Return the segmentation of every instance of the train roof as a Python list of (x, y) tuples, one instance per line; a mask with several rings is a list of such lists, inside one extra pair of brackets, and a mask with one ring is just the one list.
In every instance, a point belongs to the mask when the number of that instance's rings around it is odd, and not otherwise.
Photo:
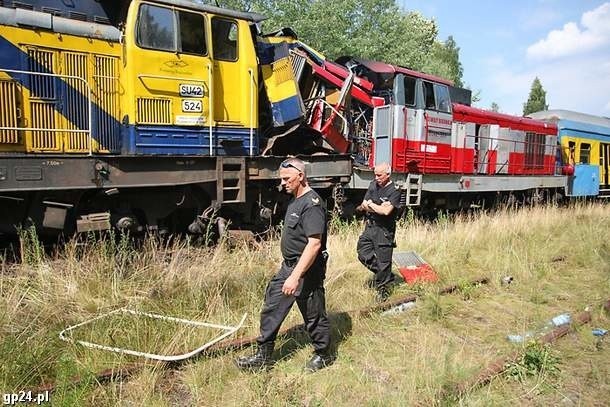
[(156, 2), (171, 5), (187, 8), (200, 10), (201, 11), (240, 19), (250, 21), (256, 23), (263, 21), (268, 18), (258, 13), (248, 12), (243, 12), (204, 4), (196, 3), (192, 1), (180, 0), (155, 0)]
[[(124, 0), (120, 3), (113, 0), (81, 0), (77, 2), (66, 2), (55, 0), (24, 0), (18, 1), (0, 0), (0, 25), (15, 26), (26, 26), (40, 28), (58, 33), (95, 38), (116, 42), (120, 41), (121, 35), (119, 27), (122, 20), (121, 13), (122, 7), (128, 7), (130, 0)], [(242, 12), (181, 0), (155, 0), (155, 3), (181, 7), (244, 20), (256, 23), (264, 20), (265, 16), (255, 13)]]
[[(565, 121), (579, 122), (579, 123), (603, 127), (607, 127), (610, 132), (610, 118), (591, 115), (589, 114), (565, 110), (546, 110), (533, 113), (527, 116), (536, 119), (556, 122)], [(561, 128), (561, 123), (557, 125)]]
[(471, 122), (479, 124), (493, 124), (517, 130), (547, 134), (553, 134), (557, 132), (557, 125), (553, 122), (547, 122), (542, 120), (526, 117), (515, 116), (486, 110), (456, 103), (453, 103), (453, 115), (455, 121)]
[(443, 78), (428, 74), (416, 71), (400, 66), (393, 65), (383, 62), (351, 57), (349, 56), (342, 56), (335, 61), (343, 66), (350, 61), (352, 61), (363, 66), (373, 72), (380, 74), (395, 74), (400, 73), (414, 77), (421, 78), (426, 80), (451, 86), (454, 85), (452, 81)]
[[(117, 25), (120, 12), (120, 10), (128, 6), (131, 0), (82, 0), (69, 2), (56, 0), (21, 0), (17, 1), (9, 0), (1, 0), (0, 5), (9, 9), (15, 9), (52, 14), (57, 17), (103, 24), (110, 24)], [(181, 7), (244, 20), (256, 23), (263, 21), (267, 18), (259, 13), (244, 12), (183, 0), (151, 0), (155, 3)]]
[(416, 71), (400, 66), (393, 65), (382, 62), (366, 60), (364, 59), (355, 59), (357, 61), (373, 71), (381, 73), (400, 73), (415, 77), (421, 78), (427, 80), (448, 85), (453, 85), (452, 81), (439, 77), (421, 72)]

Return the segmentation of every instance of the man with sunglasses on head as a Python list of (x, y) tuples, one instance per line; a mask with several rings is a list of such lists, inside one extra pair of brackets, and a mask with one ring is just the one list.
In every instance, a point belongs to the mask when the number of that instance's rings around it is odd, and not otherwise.
[(258, 349), (254, 355), (241, 357), (236, 360), (237, 366), (242, 369), (261, 369), (271, 365), (274, 343), (281, 325), (296, 300), (313, 344), (314, 354), (306, 366), (307, 371), (315, 372), (329, 365), (333, 361), (329, 352), (330, 340), (330, 326), (325, 307), (325, 291), (323, 285), (325, 277), (327, 255), (326, 248), (327, 228), (325, 207), (321, 198), (308, 184), (304, 162), (296, 158), (290, 158), (281, 163), (279, 170), (282, 186), (292, 197), (287, 208), (282, 231), (281, 246), (283, 261), (279, 270), (267, 286), (260, 322), (260, 335), (257, 339)]
[(395, 275), (391, 272), (392, 264), (392, 254), (395, 243), (396, 218), (400, 207), (400, 192), (390, 179), (391, 169), (387, 162), (375, 166), (374, 171), (375, 179), (371, 182), (362, 202), (356, 209), (360, 212), (364, 212), (366, 218), (365, 228), (358, 241), (357, 248), (358, 258), (361, 263), (375, 274), (370, 283), (371, 288), (377, 289), (377, 301), (385, 301), (389, 296), (391, 287), (396, 281)]

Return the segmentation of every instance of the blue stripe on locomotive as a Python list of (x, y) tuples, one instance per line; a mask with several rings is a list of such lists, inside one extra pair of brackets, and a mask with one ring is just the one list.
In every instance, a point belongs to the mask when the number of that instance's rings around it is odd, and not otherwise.
[[(124, 133), (122, 153), (130, 155), (159, 154), (201, 155), (210, 155), (209, 128), (198, 129), (194, 128), (186, 128), (175, 126), (129, 126)], [(242, 156), (249, 155), (250, 143), (250, 129), (222, 127), (214, 127), (212, 133), (213, 141), (212, 145), (213, 149), (212, 155), (225, 155)], [(254, 130), (253, 139), (253, 154), (258, 153), (257, 134)]]
[[(145, 126), (123, 125), (99, 106), (92, 102), (92, 138), (101, 144), (101, 139), (98, 128), (98, 119), (105, 123), (112, 123), (111, 128), (120, 129), (113, 137), (115, 145), (119, 145), (118, 138), (122, 141), (121, 154), (147, 154), (210, 155), (209, 142), (209, 129), (173, 126)], [(213, 155), (249, 155), (250, 145), (250, 129), (223, 128), (213, 128)], [(88, 106), (87, 96), (82, 94), (59, 77), (52, 77), (53, 86), (57, 93), (54, 108), (78, 128), (83, 129), (87, 127), (87, 110), (63, 109), (63, 103), (68, 97), (79, 105)], [(0, 35), (0, 67), (5, 69), (25, 71), (31, 70), (43, 73), (53, 73)], [(32, 89), (32, 75), (8, 72), (11, 77), (28, 89)], [(253, 154), (258, 153), (258, 135), (254, 130), (253, 145)], [(116, 154), (120, 151), (110, 151)]]
[[(50, 77), (56, 93), (54, 98), (57, 102), (54, 105), (54, 109), (64, 116), (77, 128), (84, 129), (88, 126), (87, 119), (87, 110), (69, 109), (64, 109), (64, 100), (73, 100), (77, 106), (88, 106), (88, 102), (87, 95), (82, 94), (60, 77)], [(31, 71), (48, 74), (52, 74), (52, 72), (32, 58), (1, 35), (0, 38), (0, 67), (8, 70)], [(111, 127), (115, 129), (119, 128), (120, 122), (110, 115), (95, 103), (92, 103), (92, 138), (101, 144), (101, 139), (98, 128), (100, 119), (103, 123), (111, 123)], [(33, 87), (32, 78), (35, 75), (11, 72), (7, 72), (8, 75), (20, 83), (26, 88), (32, 91)], [(118, 138), (120, 134), (113, 135)]]

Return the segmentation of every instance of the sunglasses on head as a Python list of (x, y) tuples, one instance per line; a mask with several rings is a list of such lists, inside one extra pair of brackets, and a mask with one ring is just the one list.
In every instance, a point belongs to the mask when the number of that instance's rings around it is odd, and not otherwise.
[(280, 164), (281, 169), (282, 168), (292, 168), (296, 169), (299, 173), (303, 173), (304, 172), (293, 164), (285, 161)]

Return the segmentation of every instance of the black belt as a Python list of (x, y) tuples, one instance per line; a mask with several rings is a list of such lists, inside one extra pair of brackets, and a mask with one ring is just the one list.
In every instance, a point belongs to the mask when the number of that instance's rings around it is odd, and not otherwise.
[(373, 226), (377, 226), (382, 227), (387, 229), (387, 226), (384, 224), (373, 219), (367, 219), (366, 222), (369, 225)]
[[(292, 260), (284, 259), (283, 261), (286, 266), (291, 268), (294, 267), (295, 267), (299, 260), (299, 258)], [(323, 251), (322, 252), (323, 260), (326, 260), (328, 257), (328, 252), (329, 251), (325, 250)]]
[(376, 221), (367, 219), (366, 222), (367, 226), (375, 226), (381, 229), (385, 232), (392, 233), (394, 233), (395, 229), (384, 224), (380, 223)]

